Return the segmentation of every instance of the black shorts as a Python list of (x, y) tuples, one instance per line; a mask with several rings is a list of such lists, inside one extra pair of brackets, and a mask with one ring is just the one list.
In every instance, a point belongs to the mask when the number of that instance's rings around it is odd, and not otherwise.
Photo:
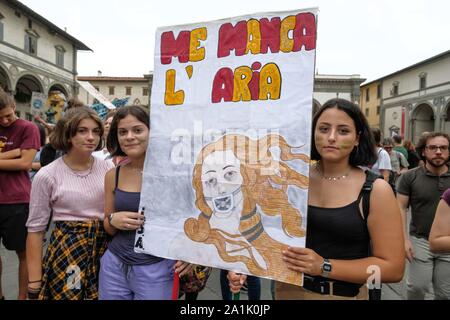
[(0, 239), (3, 243), (6, 249), (21, 252), (26, 249), (26, 244), (27, 232), (26, 223), (28, 218), (29, 210), (29, 204), (0, 204)]

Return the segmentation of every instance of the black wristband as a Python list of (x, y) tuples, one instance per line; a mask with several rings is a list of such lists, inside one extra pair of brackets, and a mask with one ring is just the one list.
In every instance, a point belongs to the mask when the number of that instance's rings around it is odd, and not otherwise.
[(37, 288), (28, 288), (28, 292), (27, 293), (28, 299), (33, 300), (34, 300), (38, 299), (41, 289), (41, 287)]
[(39, 297), (39, 292), (34, 293), (28, 292), (28, 299), (31, 300), (37, 300)]

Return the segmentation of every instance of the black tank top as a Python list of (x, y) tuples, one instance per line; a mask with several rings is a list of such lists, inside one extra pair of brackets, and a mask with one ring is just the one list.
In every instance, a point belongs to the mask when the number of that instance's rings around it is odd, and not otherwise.
[(306, 247), (313, 250), (324, 258), (346, 260), (364, 258), (369, 256), (370, 235), (369, 234), (366, 221), (360, 213), (359, 205), (359, 200), (340, 208), (321, 208), (313, 206), (308, 206), (307, 230)]

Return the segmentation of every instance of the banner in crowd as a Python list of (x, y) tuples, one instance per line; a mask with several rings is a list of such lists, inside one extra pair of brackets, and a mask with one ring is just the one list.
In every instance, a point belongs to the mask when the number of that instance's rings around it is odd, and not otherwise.
[(46, 122), (50, 124), (56, 124), (57, 121), (59, 121), (63, 114), (66, 104), (66, 96), (59, 89), (54, 91), (50, 91), (48, 95), (38, 92), (32, 92), (31, 103), (31, 109), (30, 111), (32, 115), (37, 116), (44, 117)]
[(36, 115), (42, 116), (44, 112), (45, 105), (48, 98), (46, 94), (38, 92), (32, 92), (31, 105), (31, 114), (35, 116)]
[(84, 81), (78, 81), (77, 79), (77, 83), (85, 90), (90, 94), (102, 104), (111, 110), (116, 108), (107, 98), (96, 89), (94, 88), (90, 82)]
[(317, 9), (286, 12), (256, 14), (205, 23), (159, 28), (156, 33), (155, 66), (151, 105), (151, 131), (144, 172), (140, 209), (145, 215), (146, 223), (136, 234), (135, 251), (239, 272), (301, 285), (302, 275), (288, 269), (282, 258), (282, 251), (289, 246), (305, 247), (307, 201), (308, 197), (310, 138), (317, 27)]

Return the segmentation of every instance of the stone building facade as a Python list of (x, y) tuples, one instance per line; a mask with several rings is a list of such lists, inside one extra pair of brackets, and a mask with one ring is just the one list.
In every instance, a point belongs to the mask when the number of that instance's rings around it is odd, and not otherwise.
[(90, 48), (17, 0), (0, 0), (0, 86), (6, 91), (14, 95), (17, 105), (17, 112), (21, 118), (30, 118), (30, 104), (32, 92), (38, 92), (48, 94), (53, 91), (59, 91), (68, 98), (77, 94), (78, 86), (76, 82), (77, 70), (77, 51), (81, 50), (92, 51)]

